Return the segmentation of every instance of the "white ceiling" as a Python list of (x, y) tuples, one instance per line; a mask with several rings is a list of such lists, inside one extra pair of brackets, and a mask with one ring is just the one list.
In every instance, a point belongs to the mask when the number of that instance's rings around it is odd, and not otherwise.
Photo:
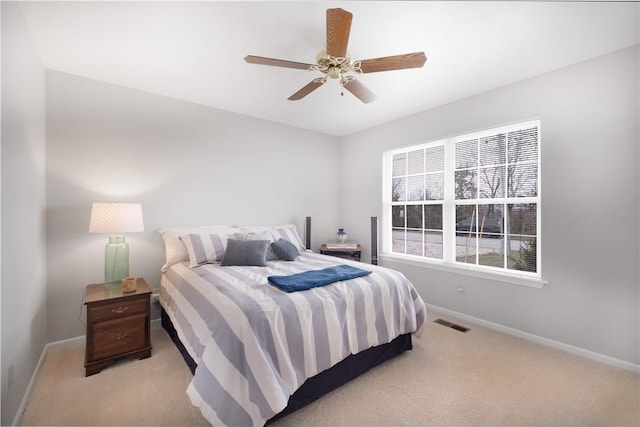
[[(324, 1), (254, 2), (77, 2), (24, 2), (21, 7), (43, 63), (47, 68), (337, 136), (345, 135), (632, 45), (639, 43), (639, 2), (409, 2), (387, 1), (363, 2)], [(325, 9), (340, 7), (354, 14), (348, 50), (354, 60), (424, 51), (428, 59), (423, 68), (361, 75), (357, 78), (378, 96), (375, 102), (365, 105), (346, 91), (342, 97), (339, 82), (332, 80), (300, 101), (287, 101), (288, 97), (321, 73), (316, 72), (248, 64), (242, 59), (248, 54), (314, 64), (316, 54), (325, 47)]]

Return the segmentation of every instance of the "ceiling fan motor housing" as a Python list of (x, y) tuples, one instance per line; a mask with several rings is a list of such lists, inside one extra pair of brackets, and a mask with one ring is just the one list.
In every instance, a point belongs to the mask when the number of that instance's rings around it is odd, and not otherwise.
[(341, 78), (342, 74), (352, 71), (358, 71), (354, 68), (354, 64), (348, 56), (344, 57), (336, 57), (329, 55), (323, 50), (318, 55), (316, 60), (317, 68), (320, 72), (325, 73), (329, 78), (336, 79)]

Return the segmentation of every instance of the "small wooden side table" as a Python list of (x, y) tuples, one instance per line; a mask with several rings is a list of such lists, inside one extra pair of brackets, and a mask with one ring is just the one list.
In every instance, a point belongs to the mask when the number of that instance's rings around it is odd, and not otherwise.
[(328, 248), (324, 243), (320, 248), (320, 252), (321, 254), (333, 256), (356, 261), (360, 261), (361, 259), (362, 248), (358, 243), (356, 249), (335, 248)]
[(86, 377), (98, 373), (105, 367), (124, 357), (143, 359), (151, 356), (150, 327), (150, 296), (152, 292), (144, 279), (138, 277), (135, 291), (123, 294), (121, 284), (91, 284), (86, 287), (84, 302), (87, 308), (85, 360)]

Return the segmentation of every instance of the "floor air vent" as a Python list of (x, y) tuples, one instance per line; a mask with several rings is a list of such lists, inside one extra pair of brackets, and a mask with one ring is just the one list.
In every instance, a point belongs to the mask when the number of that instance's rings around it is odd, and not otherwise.
[(434, 322), (449, 328), (451, 328), (464, 333), (468, 332), (470, 329), (460, 325), (441, 319), (438, 319), (434, 321)]

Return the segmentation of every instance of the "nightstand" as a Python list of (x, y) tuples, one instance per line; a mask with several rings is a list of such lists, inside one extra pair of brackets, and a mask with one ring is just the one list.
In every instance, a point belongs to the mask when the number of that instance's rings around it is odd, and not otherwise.
[(358, 243), (356, 249), (332, 248), (328, 248), (324, 243), (320, 248), (320, 253), (324, 255), (328, 255), (342, 258), (357, 261), (361, 261), (361, 256), (362, 248)]
[(113, 363), (118, 359), (124, 357), (143, 359), (151, 356), (150, 327), (150, 300), (151, 290), (143, 278), (138, 278), (135, 291), (123, 294), (121, 284), (91, 284), (86, 287), (84, 301), (87, 311), (85, 361), (86, 377), (98, 373), (105, 367)]

